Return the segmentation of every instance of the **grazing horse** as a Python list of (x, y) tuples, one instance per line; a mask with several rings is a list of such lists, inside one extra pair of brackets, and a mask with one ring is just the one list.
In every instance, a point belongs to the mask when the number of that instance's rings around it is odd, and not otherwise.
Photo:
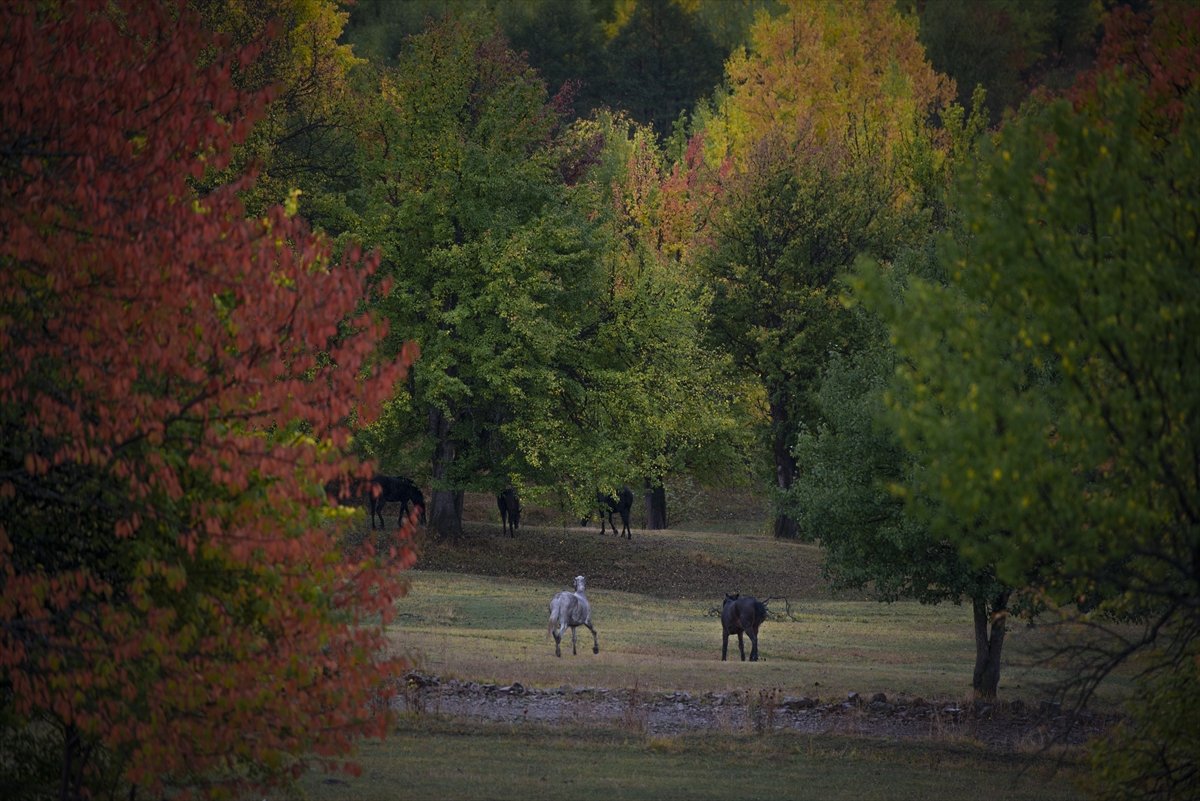
[(576, 645), (576, 628), (582, 624), (591, 631), (594, 641), (593, 653), (598, 654), (599, 650), (597, 633), (591, 621), (590, 605), (585, 594), (585, 578), (581, 575), (574, 578), (575, 592), (566, 591), (560, 592), (552, 599), (549, 609), (550, 613), (548, 627), (548, 633), (554, 636), (556, 656), (561, 657), (560, 645), (562, 636), (568, 626), (571, 630), (573, 656), (577, 654)]
[(375, 519), (378, 515), (381, 529), (386, 527), (383, 515), (383, 508), (387, 502), (399, 502), (401, 506), (397, 526), (401, 525), (411, 503), (419, 512), (420, 523), (425, 524), (425, 500), (421, 491), (414, 482), (403, 476), (376, 475), (372, 479), (368, 488), (368, 503), (371, 513), (371, 529), (375, 529)]
[[(630, 514), (634, 498), (632, 490), (627, 486), (622, 486), (616, 498), (610, 495), (598, 492), (595, 497), (600, 514), (601, 526), (601, 534), (605, 534), (605, 524), (604, 519), (607, 514), (609, 524), (614, 532), (618, 537), (624, 535), (627, 539), (631, 539)], [(619, 513), (624, 526), (619, 534), (612, 517), (614, 512)]]
[(750, 638), (752, 645), (750, 661), (758, 661), (758, 628), (767, 616), (767, 610), (765, 605), (752, 596), (740, 597), (738, 593), (726, 594), (721, 615), (723, 631), (722, 660), (726, 662), (729, 636), (733, 633), (737, 635), (741, 661), (746, 661), (743, 637), (743, 632)]
[(511, 537), (515, 537), (515, 532), (519, 525), (521, 513), (520, 501), (515, 488), (509, 487), (497, 496), (497, 502), (502, 522), (502, 527)]

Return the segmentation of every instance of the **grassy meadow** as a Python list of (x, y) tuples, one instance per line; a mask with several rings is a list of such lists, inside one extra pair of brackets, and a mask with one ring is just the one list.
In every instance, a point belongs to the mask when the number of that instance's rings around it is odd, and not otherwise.
[[(631, 542), (534, 514), (515, 540), (502, 536), (489, 498), (470, 498), (467, 532), (457, 543), (423, 542), (408, 596), (399, 603), (391, 634), (393, 645), (420, 671), (449, 679), (545, 688), (636, 688), (644, 692), (762, 690), (832, 701), (852, 692), (955, 702), (969, 699), (974, 647), (969, 607), (886, 604), (830, 590), (821, 575), (821, 550), (811, 545), (776, 541), (753, 516), (655, 533), (636, 528)], [(392, 737), (362, 748), (362, 777), (307, 776), (299, 790), (310, 799), (495, 798), (932, 798), (984, 797), (1074, 799), (1079, 754), (993, 753), (976, 742), (953, 737), (917, 741), (825, 735), (696, 732), (665, 737), (604, 726), (469, 723), (427, 714), (403, 714)], [(1062, 632), (1017, 622), (1009, 629), (1000, 692), (1003, 699), (1038, 703), (1061, 673), (1039, 655)], [(760, 632), (760, 663), (739, 662), (733, 638), (729, 662), (720, 662), (721, 628), (716, 612), (726, 590), (770, 598), (770, 616)], [(590, 634), (581, 629), (578, 656), (571, 656), (569, 635), (560, 660), (547, 633), (547, 602), (578, 573), (585, 574), (602, 651), (592, 655)], [(1102, 695), (1102, 704), (1117, 704), (1125, 688), (1118, 680)]]
[(402, 719), (387, 741), (366, 743), (358, 757), (363, 773), (357, 778), (310, 775), (299, 790), (314, 801), (405, 801), (409, 799), (569, 799), (575, 801), (757, 799), (888, 801), (986, 798), (1010, 801), (1066, 801), (1081, 798), (1073, 783), (1079, 767), (1048, 756), (996, 754), (964, 742), (900, 742), (844, 736), (692, 734), (669, 737), (648, 737), (615, 730), (473, 723), (427, 717)]
[[(552, 593), (567, 587), (529, 580), (416, 570), (393, 631), (394, 645), (420, 670), (447, 678), (541, 687), (578, 686), (702, 692), (736, 689), (771, 689), (833, 701), (852, 691), (957, 700), (969, 697), (974, 647), (969, 609), (950, 605), (926, 607), (915, 603), (880, 604), (869, 601), (789, 599), (792, 616), (787, 618), (782, 601), (771, 602), (771, 615), (760, 631), (760, 662), (739, 662), (735, 637), (730, 640), (731, 661), (721, 663), (721, 625), (714, 613), (722, 597), (665, 599), (590, 586), (588, 593), (600, 639), (601, 654), (592, 655), (590, 634), (580, 629), (579, 655), (572, 658), (567, 640), (563, 659), (554, 659), (554, 643), (547, 633), (547, 605)], [(1006, 643), (1007, 657), (1000, 693), (1033, 701), (1046, 693), (1039, 685), (1056, 677), (1055, 670), (1039, 665), (1037, 651), (1046, 639), (1039, 630), (1017, 626)]]

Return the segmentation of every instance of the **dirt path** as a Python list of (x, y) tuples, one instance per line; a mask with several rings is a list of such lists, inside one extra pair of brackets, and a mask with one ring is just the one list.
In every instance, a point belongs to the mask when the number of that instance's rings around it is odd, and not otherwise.
[(531, 722), (546, 725), (605, 725), (651, 735), (667, 735), (698, 731), (758, 732), (773, 731), (897, 738), (964, 738), (1006, 750), (1032, 750), (1054, 742), (1083, 743), (1114, 723), (1115, 717), (1087, 714), (1071, 717), (1054, 704), (1045, 701), (1035, 708), (1018, 701), (993, 704), (931, 703), (919, 698), (891, 699), (879, 693), (867, 699), (854, 692), (838, 702), (784, 695), (776, 691), (691, 694), (685, 692), (649, 693), (631, 689), (579, 688), (531, 689), (516, 683), (504, 686), (447, 680), (411, 672), (402, 679), (393, 703), (395, 709), (509, 723)]

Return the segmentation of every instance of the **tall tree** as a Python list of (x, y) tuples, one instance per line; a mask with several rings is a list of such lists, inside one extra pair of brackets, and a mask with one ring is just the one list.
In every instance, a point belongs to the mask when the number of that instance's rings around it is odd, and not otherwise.
[[(729, 59), (729, 92), (702, 118), (705, 153), (710, 164), (727, 163), (729, 175), (714, 218), (712, 255), (702, 260), (715, 282), (714, 337), (735, 356), (740, 368), (761, 379), (769, 404), (771, 449), (777, 487), (784, 494), (795, 480), (797, 466), (791, 451), (798, 430), (818, 422), (813, 400), (828, 353), (851, 346), (852, 323), (839, 302), (836, 280), (863, 251), (884, 255), (902, 243), (909, 202), (896, 162), (917, 121), (944, 105), (953, 89), (926, 64), (912, 24), (885, 2), (858, 2), (833, 6), (793, 3), (785, 15), (761, 19), (752, 31), (753, 49)], [(796, 521), (779, 509), (774, 526), (777, 536), (797, 536)]]
[[(881, 320), (857, 303), (853, 288), (861, 282), (854, 274), (843, 283), (844, 300), (855, 319), (855, 347), (837, 351), (830, 358), (814, 398), (819, 422), (801, 429), (793, 452), (800, 469), (785, 502), (800, 523), (801, 536), (823, 544), (825, 574), (838, 586), (868, 591), (885, 603), (908, 597), (925, 604), (969, 602), (973, 616), (976, 656), (971, 685), (979, 698), (997, 695), (1008, 615), (1020, 607), (1012, 587), (1000, 582), (992, 565), (975, 565), (965, 558), (931, 521), (936, 509), (936, 498), (903, 491), (913, 483), (911, 474), (922, 469), (916, 456), (905, 449), (888, 422), (885, 399), (899, 359)], [(943, 112), (944, 128), (920, 132), (903, 158), (915, 195), (928, 213), (928, 229), (886, 266), (887, 282), (874, 290), (900, 296), (910, 274), (936, 281), (941, 271), (932, 255), (933, 238), (948, 227), (957, 232), (957, 218), (947, 199), (955, 171), (975, 169), (978, 140), (987, 123), (982, 91), (977, 91), (971, 115), (956, 105)], [(945, 149), (935, 144), (934, 137), (948, 140)]]
[(611, 276), (611, 308), (598, 337), (613, 356), (611, 382), (601, 381), (615, 439), (622, 451), (623, 470), (602, 479), (642, 484), (646, 492), (646, 525), (653, 530), (668, 527), (665, 480), (685, 472), (735, 482), (748, 452), (746, 394), (729, 357), (704, 342), (710, 300), (697, 272), (681, 257), (692, 235), (691, 211), (678, 202), (685, 197), (676, 192), (652, 128), (601, 112), (594, 120), (576, 124), (573, 134), (604, 142), (597, 163), (577, 188), (574, 201), (596, 211)]
[[(823, 544), (824, 571), (835, 586), (870, 591), (879, 601), (890, 602), (907, 597), (929, 605), (945, 602), (970, 604), (976, 652), (971, 687), (979, 698), (993, 698), (998, 694), (1008, 617), (1021, 608), (1012, 586), (1000, 582), (992, 565), (978, 565), (963, 557), (950, 539), (930, 520), (936, 516), (937, 498), (912, 491), (914, 473), (922, 469), (918, 459), (904, 447), (889, 423), (886, 407), (888, 381), (896, 370), (898, 358), (879, 319), (868, 315), (860, 321), (860, 340), (853, 352), (832, 357), (815, 398), (821, 422), (799, 434), (794, 454), (802, 468), (786, 502), (799, 521), (802, 535)], [(889, 267), (889, 279), (899, 292), (912, 263), (928, 258), (924, 250), (907, 251)], [(866, 315), (859, 305), (854, 313)]]
[[(1165, 744), (1154, 734), (1177, 731), (1174, 715), (1195, 716), (1198, 695), (1177, 676), (1194, 676), (1200, 636), (1195, 598), (1200, 597), (1200, 516), (1197, 511), (1200, 451), (1197, 363), (1200, 244), (1194, 219), (1200, 196), (1197, 162), (1200, 98), (1196, 89), (1200, 48), (1200, 13), (1187, 4), (1162, 4), (1148, 26), (1126, 10), (1115, 13), (1109, 30), (1127, 32), (1106, 44), (1099, 69), (1072, 103), (1055, 102), (1010, 126), (987, 156), (982, 174), (960, 196), (970, 237), (939, 252), (948, 285), (914, 281), (903, 304), (886, 309), (903, 363), (899, 378), (913, 402), (894, 408), (905, 444), (922, 458), (919, 489), (936, 496), (947, 520), (986, 520), (986, 527), (945, 527), (946, 534), (969, 559), (995, 565), (1000, 579), (1018, 584), (1035, 577), (1045, 600), (1112, 636), (1076, 651), (1081, 701), (1119, 664), (1137, 661), (1144, 707), (1131, 710), (1133, 723), (1104, 754), (1121, 753), (1117, 769), (1107, 775), (1112, 797), (1174, 797), (1197, 771), (1195, 727), (1185, 742)], [(1113, 619), (1139, 621), (1145, 625), (1136, 637), (1106, 628)]]
[[(335, 530), (320, 525), (324, 483), (346, 471), (347, 415), (373, 416), (412, 356), (411, 348), (392, 364), (373, 365), (370, 355), (383, 327), (353, 314), (371, 264), (332, 260), (326, 243), (280, 206), (248, 221), (237, 195), (246, 179), (197, 197), (188, 186), (208, 168), (223, 169), (263, 108), (264, 96), (237, 91), (229, 77), (237, 52), (218, 51), (193, 13), (156, 2), (87, 0), (63, 5), (13, 1), (0, 8), (0, 387), (0, 731), (5, 786), (20, 795), (67, 798), (174, 794), (181, 787), (216, 796), (238, 787), (283, 784), (313, 761), (337, 766), (357, 735), (384, 732), (385, 718), (370, 710), (380, 679), (399, 665), (383, 655), (383, 626), (404, 586), (397, 570), (410, 556), (341, 558)], [(359, 334), (337, 336), (345, 318)]]
[(556, 472), (548, 466), (575, 461), (584, 441), (601, 442), (605, 431), (586, 424), (589, 345), (607, 308), (593, 301), (604, 296), (603, 279), (585, 212), (567, 202), (565, 178), (571, 156), (560, 147), (562, 107), (486, 16), (447, 17), (411, 40), (397, 69), (383, 73), (376, 120), (368, 130), (365, 184), (350, 201), (359, 204), (361, 223), (354, 232), (382, 252), (384, 272), (395, 280), (376, 302), (394, 325), (384, 353), (396, 353), (409, 339), (421, 342), (423, 357), (382, 423), (363, 438), (380, 452), (393, 451), (412, 433), (420, 433), (434, 486), (428, 523), (443, 536), (456, 536), (461, 530), (462, 492), (468, 488), (500, 490), (517, 473)]

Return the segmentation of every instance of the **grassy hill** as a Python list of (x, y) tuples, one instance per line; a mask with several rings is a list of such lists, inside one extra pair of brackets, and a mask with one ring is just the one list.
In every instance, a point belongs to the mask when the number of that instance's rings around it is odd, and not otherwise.
[(720, 517), (706, 522), (692, 520), (689, 528), (650, 532), (639, 527), (635, 516), (632, 540), (619, 539), (610, 532), (601, 537), (596, 520), (582, 528), (576, 519), (565, 524), (554, 511), (534, 508), (526, 511), (525, 524), (514, 539), (502, 535), (494, 502), (489, 496), (469, 494), (465, 506), (465, 533), (457, 542), (421, 540), (418, 568), (422, 570), (524, 579), (569, 587), (573, 576), (584, 573), (591, 588), (636, 593), (658, 598), (722, 598), (725, 592), (740, 592), (764, 598), (824, 599), (856, 597), (832, 592), (821, 574), (821, 552), (817, 546), (777, 540), (767, 534), (761, 503), (756, 508), (752, 496), (728, 495)]

